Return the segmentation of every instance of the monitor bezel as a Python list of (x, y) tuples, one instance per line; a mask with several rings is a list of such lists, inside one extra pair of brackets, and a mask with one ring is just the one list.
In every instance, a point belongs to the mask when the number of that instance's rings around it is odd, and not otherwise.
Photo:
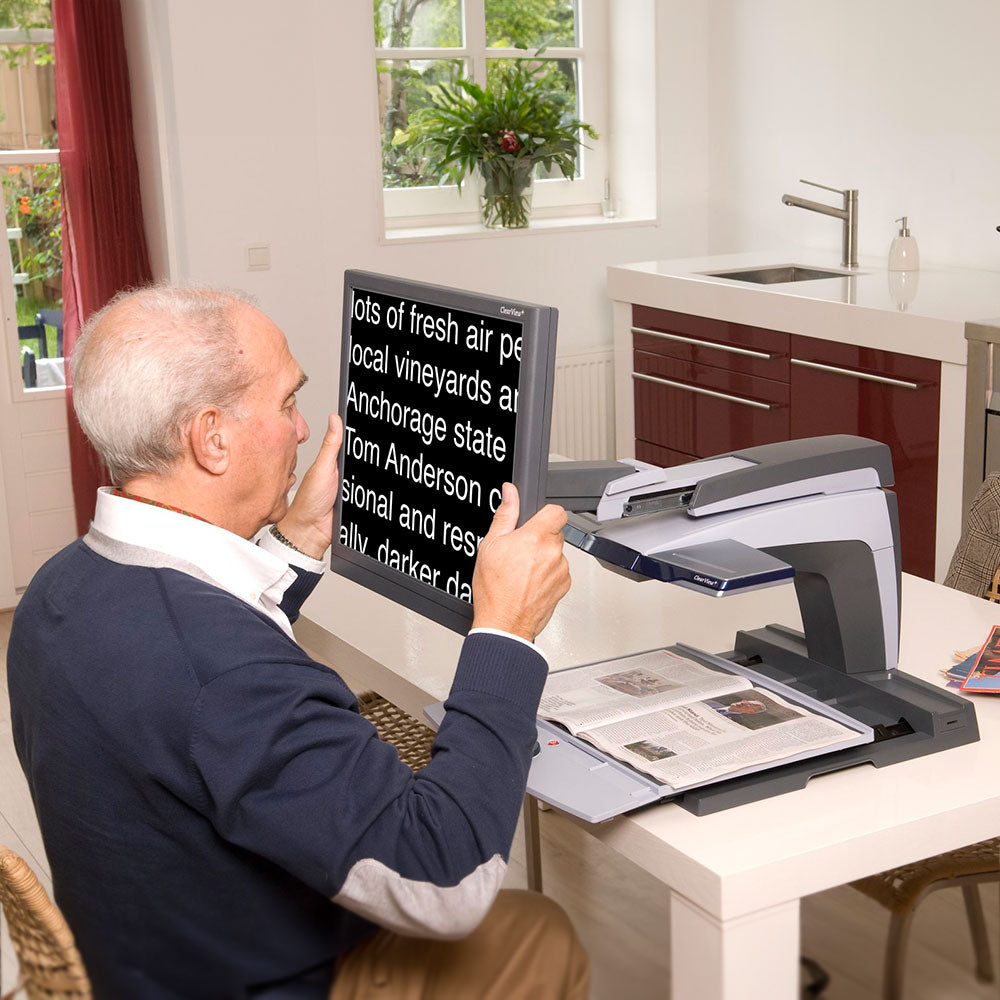
[[(522, 347), (518, 391), (518, 410), (512, 461), (512, 478), (520, 496), (520, 525), (545, 503), (558, 313), (555, 307), (382, 274), (352, 269), (345, 271), (340, 366), (338, 411), (345, 424), (354, 292), (359, 289), (509, 321), (513, 318), (522, 323)], [(334, 511), (334, 529), (330, 557), (330, 570), (464, 635), (472, 624), (473, 605), (385, 565), (342, 544), (338, 536), (344, 493), (339, 489)], [(505, 315), (500, 309), (523, 311), (523, 316)], [(339, 467), (343, 483), (344, 453), (342, 448)]]

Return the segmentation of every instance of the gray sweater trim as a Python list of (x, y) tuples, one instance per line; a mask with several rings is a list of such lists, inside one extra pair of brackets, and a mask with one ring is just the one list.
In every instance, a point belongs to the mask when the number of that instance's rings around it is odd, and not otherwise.
[(167, 553), (157, 550), (134, 545), (117, 540), (101, 532), (92, 525), (82, 541), (96, 553), (116, 563), (158, 569), (174, 569), (221, 589), (220, 584), (201, 568), (194, 564)]

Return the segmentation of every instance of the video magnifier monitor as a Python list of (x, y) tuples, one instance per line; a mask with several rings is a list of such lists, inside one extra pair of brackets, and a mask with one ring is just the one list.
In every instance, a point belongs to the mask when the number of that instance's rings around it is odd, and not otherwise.
[(472, 577), (478, 547), (500, 503), (502, 483), (509, 480), (519, 488), (522, 523), (545, 502), (557, 314), (554, 308), (360, 271), (345, 272), (340, 408), (345, 430), (331, 569), (463, 634), (472, 620)]

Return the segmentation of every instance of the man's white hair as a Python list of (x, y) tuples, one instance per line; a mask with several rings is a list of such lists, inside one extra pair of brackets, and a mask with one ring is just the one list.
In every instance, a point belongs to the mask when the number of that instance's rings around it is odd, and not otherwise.
[(213, 405), (239, 420), (244, 418), (238, 407), (247, 388), (260, 375), (242, 354), (236, 323), (239, 306), (255, 304), (243, 293), (207, 288), (158, 285), (121, 293), (88, 320), (70, 358), (74, 406), (82, 428), (108, 469), (112, 484), (119, 486), (142, 474), (166, 474), (183, 453), (183, 432), (191, 420), (203, 406)]

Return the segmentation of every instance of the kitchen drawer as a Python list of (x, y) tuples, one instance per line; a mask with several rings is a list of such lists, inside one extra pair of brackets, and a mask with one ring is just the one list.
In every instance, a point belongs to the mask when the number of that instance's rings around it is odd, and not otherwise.
[(802, 362), (822, 364), (844, 368), (847, 372), (844, 378), (850, 378), (850, 372), (858, 372), (926, 385), (938, 386), (940, 379), (940, 362), (928, 359), (834, 341), (824, 340), (794, 334), (790, 339), (791, 343), (792, 367), (802, 367)]
[(641, 306), (633, 306), (633, 345), (637, 350), (781, 381), (788, 381), (789, 334), (745, 325)]
[(884, 442), (890, 448), (899, 507), (902, 564), (904, 571), (934, 579), (940, 385), (940, 365), (937, 361), (799, 336), (792, 337), (791, 413), (790, 433), (793, 438), (846, 432)]
[(785, 383), (639, 351), (634, 351), (635, 438), (694, 457), (705, 457), (737, 449), (787, 439), (789, 434), (789, 386)]

